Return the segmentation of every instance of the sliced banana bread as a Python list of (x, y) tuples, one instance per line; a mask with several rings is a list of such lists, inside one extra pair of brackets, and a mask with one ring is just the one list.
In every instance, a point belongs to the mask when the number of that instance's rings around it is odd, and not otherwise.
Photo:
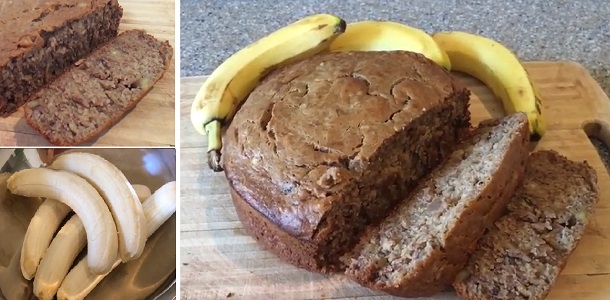
[(364, 237), (353, 253), (346, 275), (363, 285), (394, 295), (406, 297), (417, 297), (430, 296), (450, 286), (458, 272), (463, 268), (478, 239), (483, 235), (485, 226), (491, 225), (501, 214), (507, 202), (522, 179), (528, 151), (528, 124), (526, 115), (520, 113), (482, 124), (476, 130), (471, 138), (465, 140), (438, 169), (434, 170), (424, 182), (387, 218)]
[(457, 277), (454, 283), (454, 287), (459, 295), (465, 299), (474, 300), (496, 299), (527, 300), (543, 299), (548, 293), (564, 266), (568, 257), (584, 233), (588, 221), (598, 200), (597, 174), (586, 162), (577, 162), (571, 161), (554, 151), (540, 151), (534, 153), (529, 157), (523, 182), (507, 205), (508, 214), (501, 217), (483, 238), (464, 269)]
[(470, 116), (468, 110), (469, 92), (441, 67), (419, 54), (400, 51), (383, 52), (357, 52), (320, 54), (277, 70), (268, 76), (251, 94), (235, 116), (224, 135), (223, 162), (237, 211), (247, 231), (271, 251), (286, 261), (307, 269), (325, 272), (338, 263), (342, 253), (352, 247), (362, 229), (384, 217), (415, 185), (417, 181), (449, 154), (463, 132), (468, 131)]
[(123, 33), (79, 62), (71, 69), (35, 95), (25, 107), (26, 122), (35, 129), (54, 145), (67, 146), (80, 144), (96, 136), (113, 124), (139, 102), (167, 70), (174, 51), (167, 41), (162, 42), (140, 30), (130, 30)]
[(123, 11), (116, 0), (94, 0), (88, 1), (72, 0), (41, 1), (37, 0), (1, 0), (0, 8), (0, 115), (5, 117), (13, 113), (37, 91), (56, 78), (75, 62), (117, 35), (120, 21)]

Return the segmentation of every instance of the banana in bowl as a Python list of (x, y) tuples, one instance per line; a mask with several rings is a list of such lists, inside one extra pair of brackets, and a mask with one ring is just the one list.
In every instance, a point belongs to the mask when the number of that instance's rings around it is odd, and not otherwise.
[[(25, 216), (34, 221), (21, 222), (21, 234), (17, 239), (25, 242), (14, 243), (22, 249), (8, 249), (12, 260), (2, 259), (0, 267), (0, 274), (5, 274), (22, 285), (0, 283), (0, 288), (6, 299), (27, 299), (31, 297), (42, 299), (84, 299), (97, 299), (108, 298), (108, 293), (123, 298), (154, 299), (176, 296), (165, 293), (175, 283), (175, 149), (87, 149), (69, 150), (57, 155), (45, 156), (49, 151), (23, 153), (19, 148), (1, 171), (10, 172), (4, 188), (5, 194), (26, 199), (18, 203), (38, 201), (38, 205), (32, 205)], [(116, 247), (111, 243), (104, 245), (105, 249), (82, 250), (92, 247), (92, 241), (98, 237), (92, 229), (107, 223), (119, 224), (118, 219), (132, 218), (137, 215), (119, 213), (112, 207), (120, 204), (109, 202), (107, 197), (124, 198), (122, 194), (131, 195), (133, 202), (126, 206), (142, 213), (139, 220), (133, 224), (127, 222), (125, 235), (118, 234)], [(121, 255), (121, 245), (137, 245), (140, 239), (137, 228), (143, 232), (145, 244), (130, 255)], [(91, 262), (100, 262), (104, 255), (110, 257), (108, 265), (101, 264), (104, 268), (96, 269), (92, 268)], [(69, 201), (77, 191), (84, 189), (90, 192), (80, 194), (86, 201)], [(106, 217), (87, 215), (86, 211), (102, 211), (109, 210)], [(28, 236), (41, 238), (42, 246), (28, 242)], [(112, 270), (107, 274), (100, 270), (105, 268)], [(35, 225), (38, 219), (43, 220), (42, 225)], [(16, 269), (10, 262), (18, 261)], [(101, 230), (113, 241), (114, 237)], [(50, 220), (55, 224), (45, 224)], [(39, 168), (41, 162), (47, 163)], [(59, 184), (62, 180), (69, 183)], [(117, 193), (122, 188), (123, 192)]]

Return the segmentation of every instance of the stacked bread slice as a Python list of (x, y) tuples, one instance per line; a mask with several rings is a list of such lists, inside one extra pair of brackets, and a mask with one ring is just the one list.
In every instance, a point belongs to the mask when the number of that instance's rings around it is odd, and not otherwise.
[(398, 296), (411, 297), (431, 296), (453, 285), (460, 296), (466, 299), (544, 299), (582, 235), (598, 198), (597, 178), (594, 170), (585, 163), (573, 162), (554, 151), (540, 151), (528, 155), (527, 118), (519, 113), (480, 125), (472, 137), (464, 141), (442, 165), (437, 169), (387, 218), (365, 235), (350, 257), (346, 273), (349, 277), (363, 285)]
[(470, 138), (463, 141), (452, 154), (417, 187), (414, 192), (397, 207), (395, 211), (364, 237), (354, 252), (346, 274), (361, 284), (396, 295), (411, 297), (429, 296), (441, 291), (450, 284), (465, 264), (469, 254), (476, 246), (477, 240), (483, 235), (485, 227), (491, 224), (498, 218), (523, 176), (527, 156), (528, 124), (525, 114), (514, 115), (480, 125)]
[(458, 274), (454, 286), (459, 295), (465, 299), (542, 299), (546, 296), (584, 232), (598, 200), (597, 174), (587, 163), (572, 162), (553, 150), (536, 152), (530, 155), (523, 183), (508, 204), (508, 213), (495, 222), (494, 226), (484, 235), (463, 271)]

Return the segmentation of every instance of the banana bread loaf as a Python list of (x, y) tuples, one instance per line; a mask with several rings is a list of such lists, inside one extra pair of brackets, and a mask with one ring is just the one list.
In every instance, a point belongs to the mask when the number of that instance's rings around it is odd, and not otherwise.
[(27, 123), (43, 135), (51, 144), (65, 146), (80, 144), (100, 134), (103, 130), (112, 125), (130, 109), (137, 104), (161, 77), (169, 66), (174, 51), (167, 41), (162, 42), (140, 30), (131, 30), (122, 33), (81, 61), (77, 62), (75, 67), (63, 74), (55, 81), (34, 95), (31, 100), (25, 107), (25, 115)]
[(493, 223), (500, 215), (522, 178), (528, 151), (528, 122), (525, 114), (519, 113), (480, 126), (475, 132), (473, 137), (465, 140), (439, 168), (430, 173), (413, 194), (402, 202), (398, 208), (378, 226), (366, 234), (351, 256), (351, 262), (346, 271), (347, 276), (365, 286), (402, 297), (420, 297), (431, 296), (450, 286), (458, 272), (464, 267), (469, 254), (483, 234), (485, 226)]
[(31, 97), (33, 93), (56, 78), (75, 62), (99, 46), (117, 35), (118, 28), (123, 11), (116, 0), (59, 0), (53, 1), (31, 0), (8, 1), (4, 0), (0, 2), (0, 26), (1, 30), (0, 47), (0, 115), (5, 117), (11, 114)]
[(518, 300), (522, 299), (533, 300), (543, 299), (547, 295), (584, 232), (598, 198), (597, 176), (595, 170), (585, 163), (571, 161), (554, 151), (538, 151), (529, 156), (523, 183), (508, 204), (508, 214), (501, 217), (482, 239), (477, 249), (472, 255), (466, 267), (459, 274), (454, 283), (454, 287), (459, 295), (465, 299), (475, 300), (510, 299)]
[(322, 272), (332, 271), (339, 263), (340, 255), (355, 244), (358, 235), (366, 226), (379, 220), (412, 189), (418, 180), (450, 153), (453, 146), (469, 127), (470, 116), (468, 110), (469, 92), (446, 71), (420, 54), (397, 51), (376, 52), (324, 53), (277, 70), (271, 74), (254, 90), (233, 119), (224, 136), (223, 156), (226, 176), (230, 185), (237, 212), (248, 233), (282, 259), (302, 268)]

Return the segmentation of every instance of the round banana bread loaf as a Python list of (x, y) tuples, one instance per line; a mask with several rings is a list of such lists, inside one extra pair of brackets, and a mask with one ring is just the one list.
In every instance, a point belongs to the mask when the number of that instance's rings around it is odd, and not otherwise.
[(454, 80), (449, 72), (419, 54), (401, 51), (375, 52), (324, 53), (274, 71), (253, 91), (233, 119), (224, 136), (223, 162), (237, 212), (248, 233), (256, 238), (261, 244), (284, 260), (308, 270), (327, 272), (342, 268), (339, 257), (356, 243), (363, 229), (385, 217), (390, 210), (413, 189), (417, 181), (448, 155), (461, 136), (470, 126), (470, 116), (468, 110), (469, 92)]

